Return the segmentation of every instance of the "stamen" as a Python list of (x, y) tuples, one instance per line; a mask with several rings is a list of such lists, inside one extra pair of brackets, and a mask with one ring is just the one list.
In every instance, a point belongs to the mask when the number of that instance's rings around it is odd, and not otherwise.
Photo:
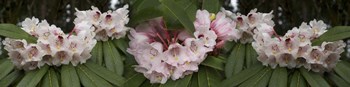
[(167, 41), (170, 45), (171, 41), (170, 42), (171, 38), (170, 40), (170, 34), (169, 33), (166, 29), (162, 29), (165, 33), (166, 35)]
[(72, 32), (76, 32), (76, 28), (73, 28), (71, 32), (69, 34), (67, 38), (68, 38), (74, 33)]
[(173, 43), (176, 43), (178, 39), (178, 34), (175, 32), (173, 33), (174, 35)]
[(164, 40), (159, 34), (159, 33), (156, 34), (158, 37), (162, 42), (165, 47), (168, 48), (168, 46)]
[(314, 34), (316, 35), (319, 31), (318, 32), (317, 28), (312, 28)]
[(280, 40), (278, 41), (282, 41), (279, 35), (276, 33), (274, 29), (273, 30), (273, 34)]
[(215, 14), (211, 13), (210, 16), (210, 21), (212, 21), (216, 18)]

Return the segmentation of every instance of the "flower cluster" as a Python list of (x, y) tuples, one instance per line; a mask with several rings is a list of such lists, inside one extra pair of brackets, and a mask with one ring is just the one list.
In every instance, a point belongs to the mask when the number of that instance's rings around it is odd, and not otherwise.
[(149, 79), (151, 83), (160, 83), (164, 84), (170, 77), (174, 80), (185, 77), (184, 76), (192, 73), (198, 71), (198, 65), (205, 59), (208, 52), (212, 51), (216, 43), (215, 40), (217, 38), (214, 32), (209, 30), (205, 31), (196, 30), (194, 34), (196, 37), (191, 36), (184, 31), (176, 30), (169, 30), (164, 27), (164, 23), (162, 18), (157, 18), (147, 21), (149, 22), (138, 25), (135, 30), (130, 31), (129, 39), (131, 40), (129, 43), (130, 46), (127, 50), (128, 53), (132, 54), (139, 65), (136, 65), (135, 70), (144, 74), (145, 77)]
[[(259, 25), (263, 25), (274, 26), (274, 23), (272, 19), (273, 15), (272, 16), (272, 11), (269, 13), (263, 13), (257, 12), (256, 13), (257, 9), (254, 9), (249, 12), (248, 15), (243, 15), (239, 13), (233, 14), (232, 12), (222, 9), (221, 12), (222, 10), (221, 14), (219, 11), (218, 16), (223, 13), (229, 17), (230, 17), (233, 22), (231, 26), (228, 26), (233, 28), (234, 33), (230, 33), (235, 35), (234, 36), (233, 38), (237, 43), (239, 39), (239, 42), (244, 43), (249, 43), (253, 41), (254, 30), (256, 30)], [(268, 30), (264, 30), (271, 33), (275, 33), (274, 32), (273, 28), (265, 28)]]
[(252, 37), (256, 40), (252, 44), (252, 45), (259, 55), (258, 60), (262, 62), (266, 66), (270, 65), (274, 69), (278, 64), (280, 67), (297, 68), (304, 67), (309, 70), (316, 72), (321, 72), (328, 71), (335, 67), (336, 63), (339, 61), (340, 55), (344, 50), (345, 44), (342, 40), (333, 42), (323, 42), (321, 46), (312, 46), (311, 40), (313, 40), (317, 38), (321, 35), (326, 32), (327, 25), (323, 21), (319, 21), (313, 20), (308, 25), (303, 22), (299, 28), (294, 27), (292, 30), (290, 30), (282, 37), (272, 34), (265, 30), (273, 27), (266, 24), (262, 24), (257, 26), (257, 30), (254, 31), (255, 35)]
[[(92, 6), (91, 9), (91, 10), (80, 11), (76, 9), (77, 11), (75, 14), (77, 17), (74, 21), (75, 24), (84, 23), (88, 25), (92, 25), (94, 27), (90, 28), (96, 33), (96, 35), (95, 39), (105, 41), (107, 41), (109, 37), (117, 39), (125, 36), (127, 31), (129, 30), (129, 28), (125, 26), (129, 21), (128, 14), (128, 5), (126, 5), (122, 8), (120, 8), (114, 11), (109, 11), (102, 13), (101, 12), (98, 8)], [(79, 29), (75, 29), (76, 31), (80, 31)]]
[[(7, 38), (3, 41), (4, 47), (8, 52), (9, 57), (16, 66), (21, 69), (28, 70), (32, 70), (42, 66), (46, 64), (51, 65), (59, 66), (62, 64), (67, 64), (71, 63), (75, 66), (80, 63), (85, 63), (87, 59), (89, 59), (91, 55), (90, 53), (96, 43), (96, 40), (92, 38), (94, 38), (95, 34), (92, 30), (88, 29), (83, 30), (74, 33), (77, 35), (69, 34), (70, 35), (64, 34), (62, 30), (54, 25), (50, 25), (44, 20), (40, 22), (38, 19), (33, 17), (32, 19), (26, 18), (22, 23), (22, 29), (34, 37), (38, 38), (37, 43), (29, 43), (25, 40), (15, 39), (11, 39)], [(82, 26), (82, 24), (77, 24), (75, 28), (89, 28), (89, 26), (81, 27), (76, 27), (78, 26)]]

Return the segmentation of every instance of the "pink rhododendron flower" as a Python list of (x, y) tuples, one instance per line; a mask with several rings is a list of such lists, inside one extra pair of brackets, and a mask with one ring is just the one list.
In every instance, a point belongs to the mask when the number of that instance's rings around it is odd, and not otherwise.
[(127, 52), (133, 55), (138, 64), (134, 67), (137, 72), (143, 73), (145, 77), (149, 79), (151, 83), (160, 83), (164, 84), (170, 77), (173, 81), (174, 80), (185, 77), (184, 76), (198, 71), (198, 66), (206, 57), (208, 52), (212, 51), (216, 43), (217, 38), (215, 32), (211, 30), (209, 30), (209, 25), (205, 23), (199, 23), (195, 26), (201, 26), (208, 29), (206, 30), (197, 29), (194, 34), (195, 37), (188, 35), (182, 31), (176, 30), (168, 30), (165, 26), (162, 18), (155, 18), (137, 26), (135, 30), (130, 30), (130, 35), (128, 36), (130, 40), (129, 45), (130, 46), (127, 50)]

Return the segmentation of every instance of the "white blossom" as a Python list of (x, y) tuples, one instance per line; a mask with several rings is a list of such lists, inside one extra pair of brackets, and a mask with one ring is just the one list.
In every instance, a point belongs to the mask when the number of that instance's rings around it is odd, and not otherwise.
[(34, 37), (38, 38), (37, 43), (27, 43), (26, 40), (13, 39), (7, 38), (3, 41), (4, 47), (8, 52), (9, 57), (17, 68), (27, 70), (32, 70), (42, 66), (46, 64), (52, 66), (52, 65), (59, 66), (63, 64), (67, 64), (71, 63), (75, 66), (80, 63), (85, 63), (88, 58), (92, 57), (90, 53), (97, 41), (94, 38), (95, 34), (92, 30), (84, 28), (90, 28), (93, 26), (86, 23), (88, 22), (83, 22), (78, 24), (73, 30), (74, 34), (64, 34), (62, 30), (54, 25), (50, 25), (44, 20), (39, 23), (39, 20), (33, 17), (32, 19), (27, 18), (22, 24), (23, 28), (22, 29)]
[(264, 31), (265, 32), (269, 32), (270, 35), (274, 34), (274, 30), (273, 29), (274, 23), (272, 20), (273, 14), (272, 16), (272, 11), (269, 13), (263, 13), (257, 12), (257, 9), (254, 9), (250, 11), (247, 15), (243, 15), (239, 13), (234, 14), (224, 9), (221, 9), (221, 13), (222, 12), (232, 20), (231, 27), (233, 30), (230, 36), (229, 37), (233, 38), (236, 42), (245, 43), (249, 43), (253, 41), (253, 36), (255, 33), (255, 31), (260, 31), (260, 32)]
[(253, 37), (255, 41), (251, 43), (252, 45), (259, 55), (258, 60), (262, 62), (263, 65), (268, 66), (275, 68), (277, 65), (281, 67), (296, 68), (304, 67), (309, 70), (316, 72), (323, 72), (332, 70), (335, 66), (338, 61), (339, 61), (340, 55), (344, 50), (345, 44), (342, 40), (338, 41), (330, 42), (324, 42), (319, 46), (312, 46), (311, 40), (313, 40), (317, 38), (325, 32), (326, 27), (324, 23), (321, 21), (314, 20), (310, 22), (310, 26), (303, 22), (299, 28), (294, 27), (293, 29), (288, 31), (284, 36), (279, 36), (273, 33), (271, 33), (272, 25), (264, 24), (260, 24), (257, 28), (254, 33), (255, 33)]
[(74, 14), (78, 17), (74, 20), (74, 24), (77, 26), (74, 28), (78, 30), (76, 31), (85, 30), (91, 30), (95, 32), (96, 34), (95, 39), (103, 41), (107, 41), (111, 36), (111, 39), (118, 39), (125, 36), (127, 31), (131, 29), (130, 28), (125, 26), (129, 21), (128, 14), (128, 5), (125, 5), (125, 6), (114, 11), (109, 10), (109, 11), (102, 13), (101, 12), (98, 8), (92, 6), (91, 9), (91, 10), (80, 11), (76, 9), (78, 11)]

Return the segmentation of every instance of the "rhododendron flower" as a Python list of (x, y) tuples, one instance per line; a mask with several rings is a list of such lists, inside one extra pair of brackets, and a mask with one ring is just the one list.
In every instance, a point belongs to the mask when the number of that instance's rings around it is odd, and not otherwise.
[(16, 40), (7, 38), (6, 37), (4, 41), (3, 39), (3, 44), (5, 45), (4, 49), (8, 51), (11, 51), (24, 50), (27, 45), (27, 41), (25, 40)]
[[(151, 83), (160, 83), (164, 84), (170, 77), (174, 80), (185, 77), (184, 76), (198, 71), (198, 66), (205, 58), (208, 52), (212, 51), (216, 43), (217, 38), (215, 32), (209, 29), (209, 24), (203, 26), (207, 28), (206, 30), (197, 29), (194, 34), (195, 37), (191, 37), (191, 35), (187, 35), (183, 31), (177, 30), (167, 30), (165, 26), (162, 18), (156, 18), (144, 23), (139, 24), (135, 30), (131, 29), (129, 37), (130, 40), (129, 45), (130, 46), (127, 50), (127, 52), (133, 55), (138, 64), (134, 67), (137, 72), (143, 73), (145, 77), (149, 79)], [(202, 26), (199, 22), (197, 26)]]
[(327, 31), (327, 29), (326, 31), (327, 26), (323, 21), (319, 21), (313, 20), (314, 21), (310, 21), (310, 23), (309, 23), (311, 28), (313, 28), (311, 30), (313, 34), (312, 35), (313, 38), (317, 38), (318, 37)]
[[(235, 14), (234, 14), (231, 12), (224, 9), (221, 9), (221, 12), (218, 13), (217, 20), (222, 20), (220, 21), (225, 23), (221, 24), (215, 24), (223, 27), (220, 27), (225, 29), (220, 29), (219, 32), (229, 32), (227, 36), (224, 36), (230, 40), (234, 39), (237, 43), (238, 41), (241, 43), (249, 43), (253, 41), (253, 36), (257, 30), (257, 29), (261, 29), (257, 31), (262, 31), (270, 33), (268, 34), (273, 34), (274, 32), (272, 26), (274, 26), (274, 22), (272, 20), (273, 14), (272, 16), (272, 11), (269, 13), (261, 13), (257, 12), (256, 13), (257, 9), (254, 9), (250, 11), (247, 15), (243, 15), (239, 13)], [(219, 31), (217, 30), (213, 30), (218, 34), (222, 34), (217, 32)], [(233, 22), (229, 22), (231, 24), (227, 24), (228, 22), (224, 22), (226, 21), (231, 21)], [(219, 39), (221, 35), (218, 35)], [(224, 18), (224, 16), (228, 16)], [(215, 29), (215, 27), (211, 27), (213, 28)], [(229, 30), (231, 31), (227, 31), (227, 29)]]
[(40, 61), (44, 55), (44, 53), (42, 49), (40, 47), (35, 44), (32, 44), (28, 45), (24, 51), (24, 53), (23, 53), (25, 57), (25, 60), (23, 61), (27, 62), (36, 61)]
[[(312, 46), (311, 40), (317, 38), (324, 33), (327, 26), (321, 21), (312, 20), (308, 25), (303, 22), (299, 28), (294, 28), (290, 30), (282, 37), (279, 36), (264, 29), (260, 29), (261, 27), (257, 27), (258, 29), (254, 31), (255, 35), (253, 36), (255, 40), (252, 45), (259, 55), (258, 60), (264, 64), (262, 65), (270, 66), (274, 68), (278, 65), (281, 67), (296, 68), (303, 67), (307, 69), (311, 70), (315, 72), (320, 72), (329, 71), (334, 68), (336, 64), (340, 57), (340, 55), (344, 50), (345, 44), (342, 40), (338, 41), (330, 42), (323, 42), (321, 46)], [(272, 27), (267, 24), (260, 24), (259, 26)]]
[(190, 55), (191, 55), (194, 57), (189, 59), (191, 59), (191, 61), (196, 61), (196, 63), (201, 63), (204, 59), (202, 58), (205, 58), (207, 52), (209, 52), (213, 50), (212, 48), (209, 48), (204, 45), (204, 43), (203, 43), (198, 39), (193, 38), (190, 38), (186, 39), (184, 43), (186, 47), (185, 48), (187, 49), (187, 53), (185, 54)]
[[(91, 9), (91, 10), (80, 11), (76, 9), (77, 12), (74, 14), (78, 17), (74, 20), (74, 24), (79, 25), (79, 23), (84, 23), (84, 25), (82, 26), (76, 26), (75, 31), (79, 31), (83, 30), (90, 29), (96, 33), (96, 37), (94, 37), (98, 40), (107, 41), (110, 36), (113, 39), (117, 39), (125, 36), (127, 31), (131, 28), (126, 27), (125, 25), (129, 22), (128, 13), (128, 5), (126, 5), (122, 8), (120, 8), (114, 11), (109, 11), (102, 13), (101, 12), (98, 8), (92, 6)], [(92, 28), (88, 27), (87, 29), (86, 26), (86, 25), (90, 26), (94, 26)], [(77, 28), (80, 27), (82, 28)]]
[[(196, 31), (195, 33), (195, 37), (199, 38), (203, 38), (204, 40), (207, 38), (217, 38), (218, 41), (210, 41), (206, 40), (206, 44), (209, 46), (211, 46), (216, 43), (222, 43), (226, 41), (228, 41), (237, 40), (239, 37), (238, 32), (235, 28), (235, 23), (222, 12), (217, 13), (217, 15), (213, 14), (209, 15), (211, 14), (207, 11), (205, 10), (197, 10), (196, 19), (196, 20), (194, 23)], [(211, 39), (214, 40), (216, 39)]]
[(211, 21), (210, 18), (211, 16), (209, 12), (205, 10), (197, 10), (196, 17), (196, 21), (194, 23), (195, 28), (196, 26), (196, 30), (201, 29), (208, 29), (209, 31)]
[(216, 40), (217, 36), (214, 31), (206, 30), (204, 31), (198, 31), (194, 32), (194, 36), (199, 39), (205, 44), (203, 45), (213, 48), (216, 44)]
[(92, 26), (88, 25), (84, 22), (80, 23), (76, 25), (75, 29), (80, 30), (74, 32), (77, 34), (70, 34), (68, 35), (63, 33), (61, 29), (53, 25), (50, 26), (45, 20), (40, 22), (35, 18), (29, 19), (28, 17), (22, 24), (23, 28), (22, 29), (34, 37), (38, 38), (37, 43), (27, 43), (26, 40), (11, 39), (7, 38), (3, 41), (5, 48), (8, 52), (9, 57), (16, 66), (21, 69), (28, 70), (32, 70), (42, 66), (46, 64), (49, 65), (54, 65), (59, 66), (63, 64), (67, 64), (71, 63), (75, 66), (80, 63), (85, 63), (88, 58), (92, 57), (90, 53), (97, 41), (94, 39), (95, 33), (91, 30)]
[(37, 26), (39, 22), (39, 19), (32, 17), (31, 19), (27, 18), (22, 22), (22, 26), (23, 28), (22, 29), (32, 35), (38, 35), (36, 34), (37, 28)]

